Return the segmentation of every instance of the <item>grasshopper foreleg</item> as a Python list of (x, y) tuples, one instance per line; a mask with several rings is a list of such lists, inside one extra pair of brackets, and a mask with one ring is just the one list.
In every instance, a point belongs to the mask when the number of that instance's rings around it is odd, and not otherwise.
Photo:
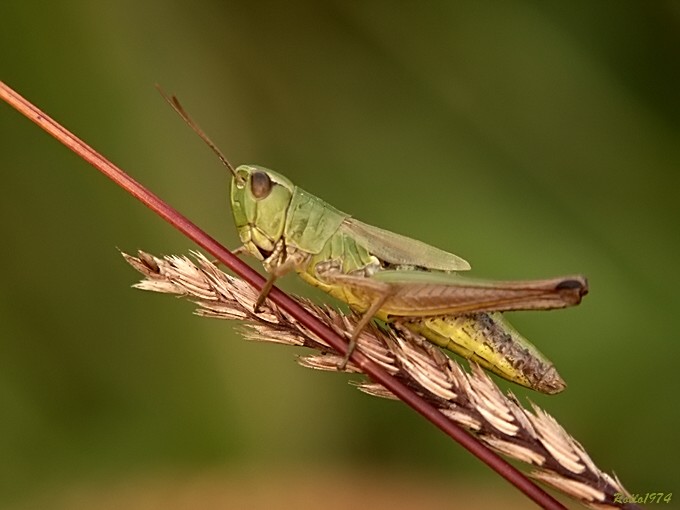
[(265, 284), (261, 290), (256, 301), (254, 308), (255, 313), (259, 312), (261, 306), (274, 285), (275, 281), (282, 276), (293, 270), (296, 266), (296, 262), (292, 259), (288, 259), (283, 263), (273, 269), (268, 278)]
[[(273, 286), (277, 279), (294, 270), (304, 263), (305, 260), (308, 256), (302, 252), (294, 252), (287, 257), (282, 263), (276, 264), (273, 262), (272, 258), (265, 260), (265, 267), (269, 269), (270, 274), (257, 299), (254, 310), (257, 313)], [(280, 252), (275, 255), (280, 258)]]

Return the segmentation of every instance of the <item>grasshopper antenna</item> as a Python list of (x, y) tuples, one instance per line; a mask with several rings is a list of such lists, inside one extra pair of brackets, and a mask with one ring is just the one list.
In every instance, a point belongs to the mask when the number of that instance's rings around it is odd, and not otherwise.
[(189, 126), (208, 146), (218, 157), (220, 160), (229, 170), (238, 183), (243, 184), (243, 179), (237, 173), (233, 166), (216, 145), (187, 113), (175, 95), (168, 96), (159, 85), (155, 85), (161, 95), (166, 101), (180, 116)]

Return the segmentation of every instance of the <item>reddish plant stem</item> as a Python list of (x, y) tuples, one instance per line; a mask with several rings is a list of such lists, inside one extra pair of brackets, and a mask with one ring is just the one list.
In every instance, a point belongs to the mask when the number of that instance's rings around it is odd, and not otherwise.
[[(144, 204), (256, 288), (261, 288), (264, 283), (264, 278), (185, 217), (89, 146), (6, 85), (0, 81), (0, 97), (17, 110)], [(433, 407), (402, 383), (382, 370), (356, 349), (350, 359), (374, 381), (382, 385), (502, 476), (540, 506), (553, 510), (566, 510), (564, 506), (503, 459)], [(345, 340), (315, 319), (295, 301), (277, 288), (273, 288), (267, 297), (340, 353), (346, 352), (347, 344)]]

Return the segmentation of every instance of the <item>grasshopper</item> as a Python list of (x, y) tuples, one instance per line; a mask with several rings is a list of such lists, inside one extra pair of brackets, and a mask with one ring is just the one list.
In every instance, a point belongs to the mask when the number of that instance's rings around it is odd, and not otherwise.
[(579, 275), (527, 281), (488, 281), (466, 278), (456, 273), (470, 269), (469, 263), (455, 255), (413, 239), (363, 223), (293, 184), (288, 178), (274, 171), (256, 165), (242, 165), (235, 168), (186, 112), (175, 97), (169, 97), (161, 92), (167, 101), (217, 155), (232, 174), (230, 201), (235, 222), (242, 245), (236, 252), (247, 253), (261, 261), (269, 277), (257, 300), (256, 309), (261, 305), (276, 280), (289, 272), (296, 272), (302, 279), (344, 302), (363, 315), (355, 327), (345, 358), (338, 368), (344, 368), (354, 348), (360, 332), (373, 317), (389, 323), (398, 323), (434, 343), (476, 363), (508, 380), (543, 393), (552, 394), (562, 391), (566, 385), (551, 362), (504, 319), (500, 312), (518, 310), (549, 310), (577, 305), (588, 291), (587, 280)]

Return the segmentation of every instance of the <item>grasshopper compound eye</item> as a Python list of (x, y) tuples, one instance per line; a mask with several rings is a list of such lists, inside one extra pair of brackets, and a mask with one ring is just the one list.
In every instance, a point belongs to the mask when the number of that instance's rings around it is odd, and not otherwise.
[(254, 197), (259, 200), (267, 197), (270, 193), (272, 189), (272, 182), (268, 175), (265, 172), (257, 171), (252, 173), (251, 180), (251, 191)]

